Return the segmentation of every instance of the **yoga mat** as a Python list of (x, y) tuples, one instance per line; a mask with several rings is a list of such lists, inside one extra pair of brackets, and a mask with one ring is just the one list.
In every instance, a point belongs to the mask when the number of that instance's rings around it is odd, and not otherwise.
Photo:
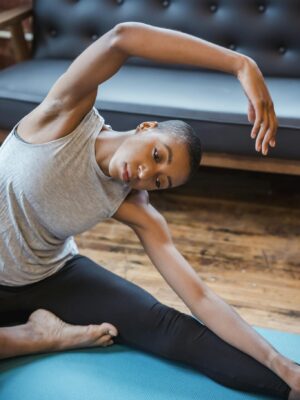
[[(262, 395), (245, 393), (222, 386), (188, 366), (130, 348), (122, 345), (115, 344), (110, 347), (72, 350), (62, 352), (18, 357), (13, 359), (1, 360), (0, 365), (0, 400), (7, 400), (140, 400), (229, 400), (272, 399), (272, 397)], [(300, 362), (300, 335), (276, 331), (277, 330), (253, 327), (283, 354), (297, 362)]]

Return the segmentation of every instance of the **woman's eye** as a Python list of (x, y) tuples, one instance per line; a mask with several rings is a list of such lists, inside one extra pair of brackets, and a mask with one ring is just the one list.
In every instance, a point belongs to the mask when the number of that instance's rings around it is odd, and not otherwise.
[(160, 159), (157, 149), (155, 148), (154, 150), (153, 157), (156, 162), (159, 162), (160, 160)]
[(160, 188), (160, 184), (161, 186), (160, 181), (158, 177), (156, 180), (156, 187), (159, 188)]

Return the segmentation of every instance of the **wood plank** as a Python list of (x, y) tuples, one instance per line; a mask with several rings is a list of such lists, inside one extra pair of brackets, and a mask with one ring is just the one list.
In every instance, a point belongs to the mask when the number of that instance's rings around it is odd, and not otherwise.
[(0, 16), (0, 28), (1, 28), (18, 23), (19, 23), (24, 19), (30, 16), (32, 16), (33, 12), (32, 7), (31, 5), (24, 5), (26, 6), (21, 6), (15, 7), (11, 9), (3, 11), (1, 11)]

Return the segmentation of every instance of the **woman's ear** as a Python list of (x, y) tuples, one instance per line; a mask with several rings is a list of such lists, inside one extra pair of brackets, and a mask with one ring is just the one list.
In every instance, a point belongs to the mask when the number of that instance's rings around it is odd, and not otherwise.
[(107, 130), (112, 130), (112, 129), (111, 125), (105, 124), (104, 124), (101, 130), (104, 130), (102, 131)]
[(145, 132), (149, 129), (152, 129), (157, 127), (158, 123), (157, 121), (147, 121), (143, 122), (137, 126), (136, 131), (137, 133), (141, 133)]

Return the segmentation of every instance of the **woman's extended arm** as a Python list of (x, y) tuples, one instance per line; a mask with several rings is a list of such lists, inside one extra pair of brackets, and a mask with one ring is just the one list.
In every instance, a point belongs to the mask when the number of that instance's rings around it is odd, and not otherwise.
[(299, 389), (300, 385), (300, 367), (281, 354), (246, 322), (230, 305), (225, 302), (199, 278), (195, 271), (177, 249), (169, 238), (167, 225), (164, 219), (159, 218), (158, 224), (153, 223), (152, 226), (148, 224), (147, 229), (136, 229), (136, 232), (140, 239), (146, 252), (151, 260), (158, 270), (173, 289), (182, 299), (189, 308), (193, 315), (201, 321), (218, 336), (228, 343), (251, 356), (272, 370), (285, 381), (290, 387)]
[(112, 77), (122, 66), (130, 56), (136, 56), (160, 62), (166, 62), (191, 65), (212, 69), (234, 74), (239, 80), (249, 101), (248, 116), (249, 122), (254, 123), (251, 135), (252, 139), (256, 137), (256, 150), (267, 154), (269, 144), (274, 148), (277, 125), (277, 121), (274, 110), (273, 103), (261, 73), (255, 62), (250, 58), (238, 53), (188, 34), (173, 30), (161, 28), (137, 22), (126, 22), (117, 25), (85, 49), (72, 63), (67, 70), (55, 83), (44, 100), (47, 105), (61, 109), (73, 109), (85, 98), (95, 92), (100, 84)]
[(284, 380), (290, 387), (300, 389), (300, 367), (281, 354), (246, 322), (240, 316), (230, 305), (225, 302), (212, 290), (205, 284), (173, 244), (166, 221), (158, 211), (145, 201), (123, 203), (114, 218), (132, 227), (139, 238), (149, 258), (170, 286), (184, 302), (195, 317), (201, 321), (218, 336), (228, 343), (254, 358), (269, 368)]

